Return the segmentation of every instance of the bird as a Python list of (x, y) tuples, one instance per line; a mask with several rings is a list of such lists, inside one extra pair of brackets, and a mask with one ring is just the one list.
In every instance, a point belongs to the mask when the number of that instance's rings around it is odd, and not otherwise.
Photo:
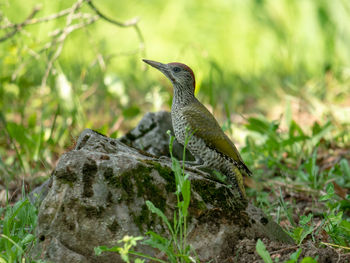
[(210, 168), (224, 175), (232, 186), (237, 200), (236, 207), (241, 208), (246, 207), (247, 201), (243, 180), (243, 175), (248, 176), (253, 174), (246, 165), (237, 149), (233, 143), (223, 131), (215, 118), (209, 111), (195, 96), (195, 86), (196, 88), (195, 76), (191, 68), (183, 63), (174, 62), (166, 64), (150, 60), (143, 59), (144, 62), (157, 69), (165, 75), (171, 82), (173, 86), (173, 97), (171, 109), (171, 117), (176, 140), (185, 146), (186, 135), (187, 137), (189, 132), (191, 135), (187, 143), (186, 147), (196, 159), (198, 168)]

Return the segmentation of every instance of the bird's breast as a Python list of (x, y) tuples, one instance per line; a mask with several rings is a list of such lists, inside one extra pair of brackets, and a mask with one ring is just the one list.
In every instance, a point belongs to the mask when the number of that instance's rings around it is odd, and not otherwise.
[(189, 125), (189, 124), (186, 120), (186, 119), (181, 110), (173, 110), (172, 108), (171, 114), (173, 127), (175, 135), (176, 138), (179, 143), (184, 144), (186, 136), (186, 129)]

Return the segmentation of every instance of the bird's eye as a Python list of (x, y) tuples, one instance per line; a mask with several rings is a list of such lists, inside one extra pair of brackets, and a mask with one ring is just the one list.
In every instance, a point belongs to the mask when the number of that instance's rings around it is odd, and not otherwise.
[(179, 67), (174, 67), (173, 70), (173, 72), (180, 72), (181, 70), (181, 68)]

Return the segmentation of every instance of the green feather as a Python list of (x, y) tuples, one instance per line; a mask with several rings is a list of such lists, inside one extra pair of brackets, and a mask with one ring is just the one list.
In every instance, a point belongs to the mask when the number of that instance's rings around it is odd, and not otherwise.
[(222, 130), (220, 126), (216, 120), (210, 112), (198, 101), (197, 101), (188, 105), (183, 108), (183, 115), (193, 131), (196, 136), (204, 140), (206, 144), (210, 147), (215, 149), (219, 152), (225, 155), (233, 160), (237, 163), (237, 167), (241, 173), (248, 175), (252, 174), (251, 172), (244, 163), (236, 147), (228, 137)]

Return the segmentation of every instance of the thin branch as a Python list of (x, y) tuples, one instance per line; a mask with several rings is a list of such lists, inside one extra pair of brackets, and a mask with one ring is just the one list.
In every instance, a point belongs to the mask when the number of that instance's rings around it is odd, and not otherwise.
[(133, 18), (125, 22), (124, 23), (110, 18), (105, 15), (93, 4), (92, 0), (87, 0), (88, 5), (89, 5), (96, 14), (102, 19), (117, 26), (122, 27), (133, 27), (136, 32), (138, 38), (140, 43), (139, 46), (139, 48), (143, 55), (145, 56), (145, 44), (144, 38), (140, 29), (138, 25), (139, 19), (138, 17)]
[(59, 37), (57, 41), (59, 44), (54, 54), (49, 61), (41, 84), (42, 87), (45, 86), (50, 73), (54, 62), (57, 60), (62, 51), (63, 47), (64, 41), (67, 37), (70, 34), (74, 31), (78, 29), (82, 28), (93, 23), (99, 19), (96, 15), (85, 22), (75, 24), (65, 28), (64, 31)]
[[(50, 15), (46, 17), (41, 18), (37, 18), (27, 19), (24, 21), (22, 26), (24, 26), (36, 24), (49, 21), (54, 20), (63, 16), (67, 15), (71, 10), (71, 8), (68, 8), (57, 13)], [(2, 26), (0, 26), (0, 29), (14, 28), (18, 26), (20, 24), (16, 24), (10, 23)]]
[[(22, 30), (27, 26), (50, 21), (66, 16), (66, 21), (65, 26), (61, 29), (57, 29), (49, 34), (49, 37), (52, 37), (51, 41), (43, 45), (41, 49), (36, 53), (40, 54), (47, 50), (51, 51), (41, 85), (46, 85), (49, 76), (52, 70), (53, 65), (60, 55), (62, 51), (64, 43), (69, 34), (78, 29), (82, 28), (95, 22), (100, 18), (119, 27), (133, 27), (139, 40), (139, 48), (134, 52), (141, 52), (145, 57), (145, 47), (143, 35), (138, 25), (139, 20), (138, 18), (134, 18), (125, 22), (121, 22), (108, 17), (101, 12), (93, 3), (92, 0), (77, 0), (72, 6), (57, 13), (40, 18), (34, 18), (41, 8), (38, 6), (34, 8), (29, 16), (21, 23), (12, 23), (6, 20), (5, 24), (0, 26), (0, 30), (4, 30), (9, 29), (10, 31), (0, 38), (0, 43), (12, 37)], [(88, 5), (96, 15), (79, 12), (84, 3), (87, 3)], [(20, 68), (13, 73), (12, 78), (15, 79), (20, 69), (26, 65), (25, 61)], [(77, 20), (81, 21), (77, 23), (72, 23)]]
[(28, 22), (29, 21), (40, 11), (41, 7), (38, 6), (34, 8), (30, 14), (26, 19), (24, 22), (18, 24), (14, 24), (13, 26), (13, 30), (9, 32), (4, 36), (0, 38), (0, 42), (2, 42), (10, 38), (15, 35), (15, 34), (21, 30), (22, 30), (22, 28), (26, 26)]

